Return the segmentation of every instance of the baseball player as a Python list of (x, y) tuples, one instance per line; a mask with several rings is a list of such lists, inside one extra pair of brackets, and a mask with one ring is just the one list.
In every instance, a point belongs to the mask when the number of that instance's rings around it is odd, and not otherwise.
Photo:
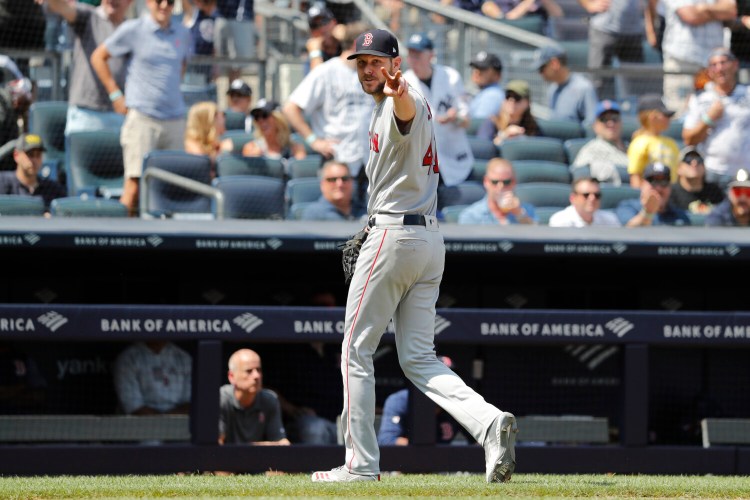
[(369, 234), (362, 247), (348, 293), (342, 354), (343, 397), (342, 428), (346, 452), (345, 465), (328, 471), (313, 472), (311, 480), (327, 482), (380, 480), (379, 451), (374, 427), (375, 389), (373, 354), (392, 317), (396, 329), (395, 340), (400, 364), (405, 374), (416, 386), (457, 420), (485, 449), (487, 482), (509, 481), (515, 466), (515, 417), (489, 404), (436, 357), (434, 345), (435, 305), (444, 268), (445, 248), (435, 215), (436, 211), (439, 164), (433, 127), (434, 115), (427, 102), (402, 76), (397, 38), (386, 30), (370, 30), (358, 36), (351, 59), (356, 59), (358, 77), (363, 90), (374, 98), (375, 104), (369, 130), (370, 150), (365, 170), (369, 183)]

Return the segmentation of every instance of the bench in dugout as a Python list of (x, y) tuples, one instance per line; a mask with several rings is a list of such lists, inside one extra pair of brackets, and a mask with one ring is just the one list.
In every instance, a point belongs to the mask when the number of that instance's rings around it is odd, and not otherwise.
[(187, 415), (102, 416), (90, 415), (8, 415), (0, 417), (0, 442), (9, 443), (74, 442), (93, 442), (186, 441), (190, 441), (189, 419)]
[(702, 439), (703, 447), (706, 448), (716, 445), (745, 445), (750, 444), (750, 419), (732, 418), (703, 418), (701, 422)]

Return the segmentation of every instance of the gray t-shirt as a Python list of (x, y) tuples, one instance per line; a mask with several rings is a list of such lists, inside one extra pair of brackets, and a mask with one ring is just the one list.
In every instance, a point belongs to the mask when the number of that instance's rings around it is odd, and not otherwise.
[(225, 435), (225, 444), (246, 444), (259, 441), (277, 441), (287, 437), (282, 422), (280, 404), (277, 396), (272, 390), (262, 389), (251, 406), (246, 408), (241, 407), (234, 395), (234, 387), (230, 384), (225, 384), (220, 389), (220, 410), (219, 433)]
[[(115, 27), (105, 15), (102, 8), (96, 8), (90, 5), (82, 3), (76, 3), (76, 21), (70, 26), (75, 36), (69, 96), (69, 104), (80, 107), (100, 111), (112, 111), (113, 109), (107, 93), (91, 66), (90, 57), (98, 45), (114, 32)], [(108, 62), (110, 69), (120, 89), (124, 89), (127, 66), (127, 60), (119, 57), (111, 57)]]

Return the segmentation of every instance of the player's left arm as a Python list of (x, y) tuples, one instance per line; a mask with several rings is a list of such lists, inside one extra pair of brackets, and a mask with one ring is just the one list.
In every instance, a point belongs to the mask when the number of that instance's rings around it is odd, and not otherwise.
[(416, 114), (416, 105), (414, 99), (408, 91), (408, 83), (399, 69), (394, 75), (389, 74), (385, 68), (380, 68), (386, 79), (386, 83), (384, 87), (384, 94), (388, 97), (393, 98), (394, 109), (394, 113), (397, 123), (402, 134), (408, 133), (412, 121)]

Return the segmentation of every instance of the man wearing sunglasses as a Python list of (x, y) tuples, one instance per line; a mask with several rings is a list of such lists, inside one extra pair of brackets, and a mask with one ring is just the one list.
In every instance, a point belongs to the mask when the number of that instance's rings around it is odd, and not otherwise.
[(712, 212), (706, 217), (706, 225), (711, 226), (750, 226), (750, 175), (746, 169), (740, 169), (735, 176), (735, 178), (728, 186), (727, 198), (721, 203), (713, 208)]
[(644, 171), (643, 180), (640, 187), (641, 194), (639, 199), (626, 199), (621, 201), (616, 208), (616, 213), (621, 223), (627, 227), (652, 226), (662, 225), (683, 226), (692, 225), (686, 211), (677, 207), (669, 201), (671, 190), (671, 171), (669, 167), (661, 163), (654, 163), (647, 166)]
[(596, 178), (588, 177), (581, 177), (573, 180), (570, 198), (570, 205), (564, 209), (553, 214), (549, 221), (549, 226), (554, 227), (612, 226), (617, 227), (622, 226), (619, 220), (613, 212), (606, 210), (601, 210), (601, 191), (599, 182)]
[(592, 126), (595, 136), (582, 147), (571, 164), (570, 168), (573, 175), (578, 168), (588, 167), (590, 175), (603, 182), (618, 186), (622, 184), (622, 180), (617, 168), (618, 164), (626, 167), (628, 163), (627, 150), (621, 136), (623, 127), (620, 107), (614, 100), (602, 100), (596, 105), (596, 119)]
[(333, 160), (328, 160), (319, 171), (321, 195), (319, 199), (306, 207), (302, 214), (301, 219), (306, 220), (357, 220), (367, 213), (366, 207), (353, 201), (354, 185), (354, 180), (346, 163)]
[(502, 225), (517, 224), (536, 224), (535, 210), (534, 206), (528, 203), (522, 203), (515, 195), (513, 191), (516, 184), (515, 174), (511, 163), (507, 160), (500, 158), (493, 158), (488, 162), (483, 184), (487, 194), (481, 199), (470, 205), (459, 214), (458, 224), (498, 224)]

